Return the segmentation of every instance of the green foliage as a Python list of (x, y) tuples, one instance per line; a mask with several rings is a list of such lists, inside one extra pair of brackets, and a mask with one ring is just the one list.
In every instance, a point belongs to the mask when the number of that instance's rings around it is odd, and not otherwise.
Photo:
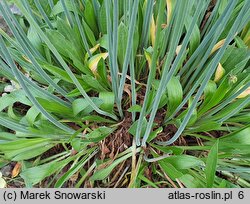
[[(250, 22), (250, 0), (218, 1), (213, 5), (210, 0), (168, 0), (133, 0), (69, 0), (11, 0), (20, 9), (22, 16), (15, 15), (10, 11), (8, 1), (4, 0), (0, 7), (0, 12), (12, 33), (10, 37), (0, 28), (0, 168), (12, 160), (22, 163), (21, 177), (27, 187), (35, 186), (48, 177), (53, 178), (47, 187), (62, 187), (73, 180), (74, 186), (123, 187), (250, 187), (249, 171), (250, 163), (249, 155), (250, 87)], [(235, 176), (240, 178), (233, 182)]]
[(213, 145), (207, 158), (206, 164), (205, 175), (206, 173), (207, 186), (208, 188), (212, 188), (213, 186), (215, 176), (216, 168), (218, 157), (218, 146), (219, 140), (217, 140), (214, 145)]

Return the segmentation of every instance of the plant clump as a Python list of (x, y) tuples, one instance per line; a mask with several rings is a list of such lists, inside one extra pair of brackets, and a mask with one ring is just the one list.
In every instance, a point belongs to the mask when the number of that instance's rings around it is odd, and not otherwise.
[(250, 59), (250, 0), (166, 0), (27, 0), (1, 0), (0, 5), (0, 22), (5, 24), (0, 30), (0, 165), (2, 173), (0, 177), (1, 187), (118, 187), (141, 188), (175, 187), (197, 188), (210, 187), (219, 188), (250, 187), (250, 142), (249, 138), (250, 128)]

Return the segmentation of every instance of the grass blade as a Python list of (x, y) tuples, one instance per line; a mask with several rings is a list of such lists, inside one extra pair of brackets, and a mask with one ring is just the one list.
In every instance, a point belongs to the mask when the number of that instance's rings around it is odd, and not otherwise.
[(126, 51), (125, 58), (122, 69), (122, 74), (119, 87), (118, 94), (118, 98), (119, 104), (121, 103), (122, 99), (123, 91), (125, 83), (127, 71), (128, 69), (129, 62), (131, 55), (132, 51), (133, 39), (135, 29), (137, 13), (138, 12), (139, 0), (135, 0), (133, 5), (133, 9), (129, 25), (129, 30), (128, 34), (127, 47)]

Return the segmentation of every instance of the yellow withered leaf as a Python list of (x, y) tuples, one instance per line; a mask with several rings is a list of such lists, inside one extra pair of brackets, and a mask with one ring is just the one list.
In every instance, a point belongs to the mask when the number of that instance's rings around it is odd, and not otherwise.
[(32, 63), (30, 59), (24, 55), (21, 56), (27, 61), (27, 62)]
[(220, 41), (213, 47), (213, 48), (210, 54), (211, 55), (215, 52), (220, 48), (222, 47), (225, 42), (225, 39), (224, 39)]
[(225, 74), (225, 70), (222, 66), (221, 63), (219, 63), (217, 68), (215, 74), (214, 82), (218, 82), (224, 75)]
[(96, 74), (97, 66), (100, 60), (103, 59), (105, 60), (108, 56), (108, 53), (101, 53), (99, 54), (98, 54), (90, 58), (88, 62), (88, 66), (94, 74)]
[(91, 48), (90, 51), (92, 55), (100, 46), (99, 42), (98, 44)]
[(175, 0), (166, 0), (167, 8), (167, 25), (171, 24), (170, 23), (171, 18), (174, 6), (175, 2)]
[(151, 53), (145, 52), (145, 56), (148, 63), (149, 67), (151, 67), (152, 60), (152, 56), (149, 54)]
[(245, 44), (249, 47), (247, 48), (250, 48), (250, 33), (249, 36), (245, 39), (244, 40)]
[(250, 95), (250, 88), (249, 86), (246, 90), (236, 97), (237, 98), (239, 98), (237, 99), (248, 97), (246, 96)]
[[(99, 42), (98, 44), (97, 44), (89, 50), (91, 54), (95, 53), (96, 51), (100, 46)], [(85, 62), (89, 57), (88, 51), (85, 55)]]
[(152, 15), (151, 21), (150, 30), (150, 34), (152, 46), (154, 46), (155, 42), (156, 28), (154, 17)]

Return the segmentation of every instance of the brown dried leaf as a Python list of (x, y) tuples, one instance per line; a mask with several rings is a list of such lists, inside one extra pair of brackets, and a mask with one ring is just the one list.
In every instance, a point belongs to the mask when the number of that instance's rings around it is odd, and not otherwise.
[(19, 174), (21, 170), (22, 165), (21, 164), (20, 162), (17, 162), (15, 166), (12, 171), (12, 175), (11, 173), (12, 177), (13, 178), (14, 178), (19, 175)]

